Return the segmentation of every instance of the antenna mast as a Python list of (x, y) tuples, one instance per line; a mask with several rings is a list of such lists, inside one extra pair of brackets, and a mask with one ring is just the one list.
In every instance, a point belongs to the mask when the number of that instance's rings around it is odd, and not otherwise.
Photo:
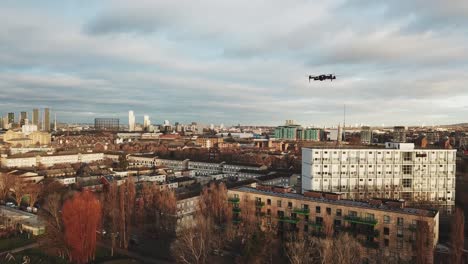
[(346, 137), (345, 139), (346, 134), (345, 130), (346, 126), (346, 104), (344, 104), (343, 113), (343, 133), (342, 138), (343, 136), (343, 141), (345, 141)]

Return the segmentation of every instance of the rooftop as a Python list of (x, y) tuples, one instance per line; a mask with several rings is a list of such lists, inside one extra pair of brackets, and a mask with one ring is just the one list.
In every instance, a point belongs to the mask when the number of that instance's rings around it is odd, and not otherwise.
[(334, 200), (328, 199), (321, 197), (322, 198), (307, 197), (301, 194), (293, 193), (281, 193), (265, 190), (259, 190), (255, 188), (246, 186), (242, 186), (237, 188), (233, 189), (233, 191), (238, 191), (273, 196), (277, 197), (294, 199), (299, 200), (310, 201), (324, 203), (336, 205), (342, 205), (346, 207), (356, 207), (376, 210), (385, 211), (389, 211), (413, 215), (430, 217), (434, 217), (438, 214), (437, 210), (426, 209), (408, 208), (399, 208), (388, 206), (384, 204), (374, 205), (368, 202), (363, 201), (343, 200)]

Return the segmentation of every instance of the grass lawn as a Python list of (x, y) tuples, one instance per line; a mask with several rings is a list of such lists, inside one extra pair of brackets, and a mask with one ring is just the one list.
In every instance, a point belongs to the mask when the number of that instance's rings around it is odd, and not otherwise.
[(23, 257), (26, 256), (30, 258), (30, 263), (57, 264), (66, 264), (70, 263), (66, 260), (61, 258), (48, 255), (39, 249), (35, 248), (33, 248), (18, 253), (14, 255), (15, 259), (16, 262), (11, 262), (12, 263), (23, 263)]
[[(66, 259), (64, 259), (46, 254), (45, 252), (38, 248), (33, 248), (18, 253), (13, 255), (15, 259), (9, 262), (4, 259), (0, 259), (0, 263), (9, 263), (14, 264), (18, 263), (23, 263), (23, 257), (27, 255), (30, 259), (30, 263), (39, 264), (69, 264), (70, 262)], [(97, 264), (134, 264), (138, 264), (138, 262), (131, 259), (125, 256), (115, 255), (112, 258), (110, 255), (110, 251), (104, 248), (97, 248), (96, 253), (96, 257), (95, 261), (91, 262)]]
[(36, 240), (36, 238), (29, 238), (29, 239), (25, 236), (15, 236), (15, 237), (0, 239), (0, 252), (8, 251), (9, 250), (27, 245), (34, 243)]

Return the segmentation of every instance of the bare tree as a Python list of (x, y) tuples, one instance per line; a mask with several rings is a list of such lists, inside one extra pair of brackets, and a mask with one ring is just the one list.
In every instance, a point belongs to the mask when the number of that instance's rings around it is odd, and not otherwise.
[(289, 234), (284, 243), (285, 252), (288, 259), (291, 264), (314, 264), (323, 263), (322, 248), (324, 246), (323, 241), (321, 241), (317, 238), (313, 237), (301, 236), (296, 236)]
[(46, 224), (46, 229), (47, 231), (43, 237), (39, 240), (41, 247), (42, 247), (61, 257), (65, 259), (69, 257), (70, 251), (65, 242), (64, 230), (61, 213), (62, 203), (63, 205), (62, 196), (59, 192), (54, 192), (46, 196), (42, 210), (40, 210), (40, 217), (45, 220)]
[(205, 218), (202, 214), (197, 214), (195, 217), (195, 222), (193, 226), (187, 226), (182, 230), (178, 233), (176, 241), (172, 245), (171, 250), (173, 255), (178, 263), (194, 264), (198, 264), (207, 263), (208, 256), (211, 249), (210, 244), (211, 235), (212, 229), (212, 224), (209, 218)]
[(26, 193), (26, 190), (25, 185), (21, 177), (15, 177), (13, 188), (15, 196), (15, 200), (18, 206), (22, 205), (21, 204), (22, 199)]
[(29, 199), (28, 198), (29, 206), (32, 207), (36, 204), (36, 203), (38, 199), (42, 192), (42, 186), (44, 185), (40, 184), (30, 183), (25, 186), (25, 193), (28, 195)]
[(341, 234), (333, 240), (326, 239), (321, 243), (330, 243), (322, 245), (322, 255), (325, 262), (322, 263), (329, 263), (352, 264), (358, 264), (362, 262), (363, 258), (363, 247), (359, 243), (359, 242), (349, 235), (345, 233), (346, 234)]
[(103, 218), (105, 222), (103, 226), (108, 229), (108, 233), (110, 234), (111, 238), (111, 257), (114, 253), (114, 249), (116, 246), (116, 238), (118, 231), (118, 219), (119, 215), (118, 196), (118, 187), (116, 182), (112, 182), (104, 193), (105, 206), (103, 206)]
[(463, 254), (464, 246), (464, 225), (465, 221), (464, 217), (464, 213), (462, 208), (457, 207), (453, 216), (453, 220), (452, 222), (450, 236), (451, 244), (450, 255), (451, 263), (462, 263)]
[(417, 255), (416, 262), (418, 264), (433, 263), (433, 234), (430, 226), (427, 221), (421, 220), (417, 220), (416, 242), (415, 240), (416, 246), (416, 257)]
[(6, 198), (7, 198), (11, 188), (14, 186), (15, 182), (15, 176), (11, 174), (7, 173), (0, 173), (0, 200), (6, 200)]
[(331, 217), (327, 215), (323, 219), (323, 232), (326, 237), (330, 238), (333, 236), (334, 232), (333, 220), (332, 217)]

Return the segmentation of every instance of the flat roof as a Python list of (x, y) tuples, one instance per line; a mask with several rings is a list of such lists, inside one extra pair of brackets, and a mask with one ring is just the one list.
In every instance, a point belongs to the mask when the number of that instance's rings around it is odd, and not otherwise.
[(320, 198), (308, 197), (301, 194), (293, 193), (280, 193), (271, 191), (263, 190), (259, 190), (255, 188), (246, 186), (242, 186), (231, 190), (236, 191), (254, 193), (284, 198), (323, 203), (346, 206), (347, 207), (356, 207), (390, 212), (394, 212), (413, 215), (430, 217), (434, 217), (438, 214), (438, 210), (434, 210), (413, 208), (397, 208), (388, 206), (384, 204), (378, 205), (372, 205), (369, 203), (363, 201), (343, 200), (333, 200), (324, 198)]

